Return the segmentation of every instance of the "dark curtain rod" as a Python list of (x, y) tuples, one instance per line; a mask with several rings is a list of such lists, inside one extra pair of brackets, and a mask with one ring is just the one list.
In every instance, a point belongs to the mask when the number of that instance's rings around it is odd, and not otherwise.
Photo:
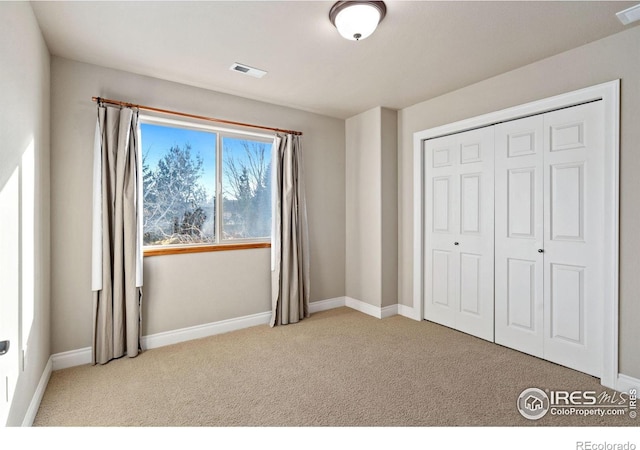
[(98, 97), (92, 97), (92, 101), (100, 103), (109, 104), (132, 108), (136, 108), (142, 110), (178, 116), (224, 124), (251, 128), (272, 131), (276, 132), (301, 136), (303, 133), (299, 131), (287, 130), (251, 124), (220, 119), (197, 115), (162, 109), (141, 105), (115, 100)]

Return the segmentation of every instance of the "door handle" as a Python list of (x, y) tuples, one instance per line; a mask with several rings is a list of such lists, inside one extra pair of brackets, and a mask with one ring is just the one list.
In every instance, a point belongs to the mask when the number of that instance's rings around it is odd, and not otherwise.
[(538, 253), (544, 253), (544, 249), (538, 249)]
[(459, 242), (454, 242), (454, 245), (457, 246), (459, 245)]
[(7, 353), (9, 349), (10, 345), (10, 340), (0, 341), (0, 356), (1, 356)]

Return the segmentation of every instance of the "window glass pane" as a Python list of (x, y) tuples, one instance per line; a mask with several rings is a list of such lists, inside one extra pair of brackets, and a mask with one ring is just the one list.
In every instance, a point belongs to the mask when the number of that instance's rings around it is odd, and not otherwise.
[(271, 233), (271, 143), (244, 138), (232, 137), (222, 137), (223, 152), (222, 179), (223, 184), (222, 235), (223, 240), (269, 238)]
[(140, 123), (143, 163), (144, 245), (167, 245), (215, 242), (215, 195), (216, 133), (145, 123)]

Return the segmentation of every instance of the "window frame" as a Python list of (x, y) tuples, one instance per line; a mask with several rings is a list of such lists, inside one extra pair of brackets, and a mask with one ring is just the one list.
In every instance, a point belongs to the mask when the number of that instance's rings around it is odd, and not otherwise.
[(215, 156), (215, 203), (214, 232), (215, 242), (211, 243), (178, 244), (166, 245), (142, 245), (143, 254), (145, 257), (166, 255), (221, 251), (254, 249), (271, 247), (271, 236), (260, 238), (232, 239), (222, 239), (224, 205), (222, 184), (223, 174), (223, 148), (222, 143), (224, 138), (243, 138), (272, 145), (276, 135), (235, 129), (231, 128), (218, 127), (193, 121), (178, 120), (144, 114), (139, 115), (138, 137), (141, 144), (139, 157), (141, 158), (143, 138), (140, 125), (145, 124), (186, 129), (214, 133), (216, 141)]

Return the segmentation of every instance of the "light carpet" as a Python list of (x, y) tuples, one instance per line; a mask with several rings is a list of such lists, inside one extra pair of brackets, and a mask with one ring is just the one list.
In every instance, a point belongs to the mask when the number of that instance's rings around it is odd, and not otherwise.
[(536, 421), (524, 419), (515, 407), (518, 397), (525, 388), (535, 387), (545, 390), (588, 390), (613, 394), (592, 377), (429, 322), (418, 322), (398, 315), (381, 320), (344, 307), (314, 314), (298, 324), (278, 327), (259, 326), (146, 351), (135, 358), (125, 358), (100, 366), (85, 365), (53, 372), (34, 422), (34, 426), (288, 426), (375, 426), (638, 426), (638, 421), (628, 417), (568, 416), (547, 415)]

